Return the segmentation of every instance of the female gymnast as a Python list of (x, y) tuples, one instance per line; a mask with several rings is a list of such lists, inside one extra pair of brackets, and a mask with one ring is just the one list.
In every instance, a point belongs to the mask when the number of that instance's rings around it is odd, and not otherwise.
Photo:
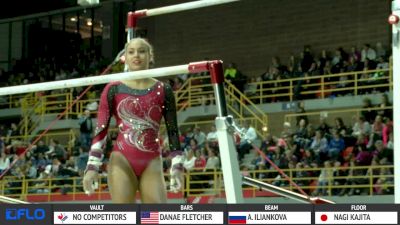
[[(113, 203), (135, 203), (136, 191), (140, 191), (141, 203), (165, 203), (167, 199), (165, 183), (162, 169), (161, 148), (158, 138), (161, 119), (164, 118), (168, 134), (170, 151), (179, 159), (181, 156), (174, 94), (170, 85), (152, 78), (112, 82), (106, 85), (101, 95), (98, 113), (97, 124), (89, 155), (89, 159), (83, 181), (84, 189), (87, 194), (93, 193), (93, 182), (97, 181), (98, 171), (101, 165), (111, 116), (115, 117), (118, 128), (118, 135), (110, 157), (108, 169), (108, 181), (109, 189)], [(146, 70), (154, 61), (153, 48), (144, 38), (134, 38), (125, 46), (125, 61), (130, 71)], [(173, 167), (174, 173), (179, 173), (181, 160), (175, 158)]]

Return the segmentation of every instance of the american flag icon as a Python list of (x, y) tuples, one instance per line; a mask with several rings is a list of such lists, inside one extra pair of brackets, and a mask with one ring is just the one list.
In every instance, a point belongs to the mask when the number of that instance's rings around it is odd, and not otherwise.
[(141, 224), (159, 224), (159, 214), (158, 212), (148, 211), (144, 211), (146, 212), (141, 212)]

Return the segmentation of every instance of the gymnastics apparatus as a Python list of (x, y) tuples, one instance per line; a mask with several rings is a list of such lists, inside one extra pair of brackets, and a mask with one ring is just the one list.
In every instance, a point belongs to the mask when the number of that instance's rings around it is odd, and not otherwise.
[[(28, 147), (23, 154), (30, 150), (51, 128), (73, 105), (77, 103), (82, 96), (94, 85), (129, 79), (155, 78), (188, 73), (192, 73), (209, 72), (216, 99), (217, 115), (215, 121), (220, 149), (222, 169), (227, 203), (244, 203), (242, 188), (242, 184), (250, 185), (275, 194), (305, 203), (318, 204), (333, 204), (334, 202), (324, 199), (316, 197), (310, 197), (303, 191), (280, 170), (276, 165), (272, 164), (278, 172), (290, 182), (294, 186), (299, 189), (299, 193), (291, 191), (278, 187), (247, 177), (242, 177), (239, 168), (239, 164), (236, 157), (236, 149), (232, 134), (233, 130), (239, 131), (232, 117), (228, 115), (224, 90), (224, 79), (222, 61), (217, 60), (194, 62), (188, 64), (131, 72), (127, 72), (112, 74), (108, 74), (112, 66), (119, 62), (123, 52), (122, 50), (115, 59), (104, 71), (100, 76), (89, 77), (57, 81), (0, 88), (0, 96), (43, 91), (84, 86), (90, 85), (54, 120), (48, 126)], [(201, 0), (197, 1), (152, 9), (140, 10), (128, 13), (127, 31), (127, 42), (135, 37), (135, 32), (137, 21), (140, 18), (153, 16), (206, 7), (238, 1), (239, 0)], [(389, 23), (392, 24), (393, 36), (393, 74), (400, 72), (399, 24), (400, 8), (400, 0), (394, 0), (392, 6), (392, 14), (389, 18)], [(0, 196), (0, 202), (16, 204), (24, 204), (29, 203), (4, 196)], [(395, 202), (400, 204), (400, 180), (395, 178)], [(400, 121), (400, 109), (394, 106), (394, 119)], [(18, 160), (18, 157), (10, 165), (0, 176), (0, 180)], [(400, 77), (394, 76), (394, 92), (399, 92), (395, 86), (396, 83), (400, 82)], [(400, 160), (400, 152), (395, 151), (395, 166)], [(270, 160), (254, 145), (253, 146), (266, 160)], [(395, 132), (395, 139), (400, 141), (400, 132)], [(395, 167), (395, 174), (400, 174), (400, 167)], [(400, 148), (400, 142), (395, 142), (395, 148)]]

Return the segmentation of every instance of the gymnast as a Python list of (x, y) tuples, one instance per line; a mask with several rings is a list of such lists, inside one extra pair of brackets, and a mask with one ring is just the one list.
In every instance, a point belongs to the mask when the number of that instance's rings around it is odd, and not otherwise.
[[(142, 203), (166, 203), (166, 190), (162, 167), (161, 151), (162, 151), (158, 137), (161, 119), (165, 119), (169, 142), (169, 146), (173, 159), (171, 169), (171, 174), (180, 174), (182, 158), (178, 131), (176, 110), (174, 94), (170, 85), (152, 78), (145, 78), (136, 80), (127, 80), (108, 83), (102, 92), (100, 101), (96, 126), (83, 181), (84, 190), (88, 195), (94, 192), (93, 182), (97, 180), (99, 169), (102, 164), (103, 152), (106, 142), (111, 116), (114, 116), (118, 127), (118, 135), (110, 157), (108, 169), (108, 184), (111, 197), (113, 203), (134, 203), (137, 190), (139, 191)], [(125, 46), (125, 63), (130, 71), (136, 71), (149, 69), (150, 65), (154, 63), (153, 48), (146, 39), (134, 38)]]

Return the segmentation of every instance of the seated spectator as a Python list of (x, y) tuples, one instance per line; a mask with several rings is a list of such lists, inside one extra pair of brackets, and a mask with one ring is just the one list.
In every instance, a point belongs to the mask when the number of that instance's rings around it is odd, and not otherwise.
[(80, 146), (79, 149), (79, 154), (77, 158), (76, 157), (77, 162), (76, 163), (78, 171), (79, 174), (82, 175), (84, 174), (84, 170), (86, 169), (87, 162), (89, 157), (88, 150), (89, 149), (85, 146)]
[[(250, 77), (252, 78), (247, 78), (249, 79), (247, 83), (245, 84), (244, 89), (244, 94), (248, 97), (253, 97), (259, 95), (257, 91), (258, 91), (258, 85), (257, 83), (258, 81), (256, 77)], [(252, 99), (255, 100), (257, 99)]]
[(195, 169), (198, 170), (199, 170), (203, 171), (206, 165), (206, 158), (203, 152), (201, 151), (195, 151), (195, 159), (196, 157), (195, 164)]
[(244, 125), (241, 131), (244, 135), (240, 142), (239, 147), (238, 145), (239, 160), (243, 159), (244, 155), (249, 152), (250, 149), (252, 149), (252, 144), (257, 138), (257, 134), (254, 128), (250, 126), (249, 122), (245, 121), (244, 124)]
[(393, 164), (393, 150), (391, 149), (385, 148), (382, 141), (380, 140), (379, 140), (375, 142), (375, 149), (372, 154), (373, 154), (373, 158), (378, 160), (379, 162), (379, 164)]
[(270, 151), (275, 151), (277, 147), (277, 145), (276, 141), (273, 136), (269, 133), (268, 133), (263, 141), (262, 141), (260, 149), (265, 153), (269, 152)]
[(327, 161), (328, 153), (328, 142), (326, 138), (322, 136), (322, 132), (321, 130), (317, 130), (313, 139), (311, 143), (310, 149), (316, 157), (317, 162), (320, 166), (326, 159)]
[(185, 148), (185, 151), (193, 150), (194, 151), (199, 151), (201, 150), (198, 145), (197, 142), (197, 140), (193, 138), (193, 139), (190, 140), (190, 144)]
[(10, 163), (10, 159), (9, 158), (5, 152), (6, 151), (1, 151), (0, 154), (1, 154), (0, 157), (0, 174), (2, 174), (4, 170), (5, 170), (9, 167)]
[(337, 131), (338, 129), (339, 135), (340, 133), (343, 137), (347, 135), (347, 128), (344, 123), (342, 118), (340, 117), (336, 117), (335, 120), (335, 127), (334, 127)]
[(297, 129), (295, 134), (297, 138), (306, 138), (307, 134), (307, 127), (306, 120), (302, 119), (299, 122), (298, 129)]
[(306, 149), (304, 153), (304, 155), (301, 160), (302, 164), (303, 162), (304, 167), (310, 167), (312, 164), (316, 163), (316, 159), (314, 151), (313, 151), (310, 149)]
[(194, 169), (195, 167), (195, 163), (196, 159), (195, 154), (193, 149), (187, 149), (185, 153), (185, 159), (183, 163), (183, 166), (186, 171), (190, 171)]
[(375, 50), (371, 48), (370, 44), (365, 44), (361, 52), (361, 62), (365, 62), (368, 58), (368, 60), (376, 60), (376, 52)]
[(393, 134), (394, 133), (390, 133), (388, 142), (387, 143), (386, 148), (393, 150), (394, 149)]
[(45, 167), (49, 164), (50, 164), (50, 161), (49, 160), (45, 158), (44, 153), (38, 153), (38, 155), (35, 163), (39, 171), (44, 171)]
[(307, 144), (311, 144), (311, 140), (313, 136), (314, 138), (315, 134), (315, 129), (313, 125), (312, 124), (308, 124), (306, 130), (307, 128), (307, 132), (306, 136), (307, 142), (310, 142)]
[(327, 120), (327, 117), (325, 116), (321, 116), (320, 119), (320, 123), (318, 127), (317, 126), (317, 130), (318, 130), (322, 131), (324, 136), (329, 134), (331, 128), (329, 124), (328, 124), (326, 120)]
[(324, 164), (324, 168), (322, 169), (318, 179), (318, 185), (317, 189), (313, 192), (313, 196), (328, 195), (328, 186), (332, 179), (332, 173), (331, 162), (329, 161), (325, 161)]
[(34, 162), (34, 160), (29, 160), (26, 165), (25, 168), (25, 173), (27, 178), (30, 179), (36, 179), (38, 174), (37, 175), (38, 170), (36, 165), (32, 162)]
[(37, 145), (34, 149), (34, 156), (37, 157), (39, 156), (37, 155), (41, 154), (39, 153), (44, 154), (49, 151), (49, 147), (46, 145), (45, 144), (43, 140), (40, 140)]
[(369, 122), (365, 120), (365, 118), (364, 116), (360, 116), (356, 122), (354, 124), (353, 129), (352, 127), (353, 133), (352, 131), (352, 136), (357, 138), (360, 134), (365, 135), (363, 136), (369, 137), (369, 136), (371, 132), (371, 126)]
[(372, 157), (372, 156), (371, 152), (369, 152), (365, 145), (357, 145), (354, 147), (358, 149), (357, 150), (356, 152), (358, 152), (355, 158), (356, 165), (361, 166), (367, 166), (371, 165)]
[(194, 133), (193, 137), (197, 142), (198, 147), (199, 149), (203, 149), (205, 146), (206, 140), (206, 136), (204, 132), (198, 127), (197, 127), (195, 128), (194, 129)]
[(219, 170), (220, 168), (220, 160), (218, 156), (217, 157), (217, 152), (215, 148), (209, 146), (208, 149), (208, 157), (206, 165), (204, 169), (205, 171), (212, 170)]
[(184, 137), (184, 148), (185, 148), (190, 145), (191, 138), (192, 140), (194, 136), (193, 129), (192, 127), (188, 127), (185, 132)]
[(382, 139), (385, 145), (387, 145), (389, 140), (390, 135), (393, 134), (393, 121), (389, 118), (387, 117), (383, 120), (385, 120), (385, 126), (383, 128), (382, 135)]
[(331, 140), (329, 141), (328, 148), (328, 156), (330, 160), (335, 160), (333, 161), (340, 160), (341, 160), (340, 156), (345, 147), (344, 141), (337, 130), (333, 130)]
[(254, 168), (258, 168), (260, 164), (264, 165), (266, 164), (265, 160), (261, 154), (257, 151), (256, 150), (256, 155), (254, 159), (253, 159), (251, 163), (253, 167)]
[(382, 94), (381, 99), (381, 103), (376, 107), (382, 108), (382, 110), (378, 110), (377, 113), (379, 115), (383, 118), (388, 118), (392, 119), (393, 117), (393, 109), (387, 109), (387, 107), (392, 107), (392, 103), (389, 100), (389, 98), (387, 94)]
[(206, 139), (208, 144), (212, 146), (218, 146), (218, 140), (217, 131), (215, 125), (212, 125), (211, 128), (210, 132), (207, 134), (207, 138)]
[(371, 147), (375, 141), (379, 140), (383, 140), (383, 132), (385, 124), (383, 123), (382, 118), (381, 116), (377, 115), (375, 120), (372, 126), (372, 130), (370, 138), (370, 142), (368, 147)]
[(350, 50), (350, 57), (353, 57), (355, 61), (359, 62), (360, 60), (361, 62), (361, 53), (357, 48), (356, 46), (352, 46)]

